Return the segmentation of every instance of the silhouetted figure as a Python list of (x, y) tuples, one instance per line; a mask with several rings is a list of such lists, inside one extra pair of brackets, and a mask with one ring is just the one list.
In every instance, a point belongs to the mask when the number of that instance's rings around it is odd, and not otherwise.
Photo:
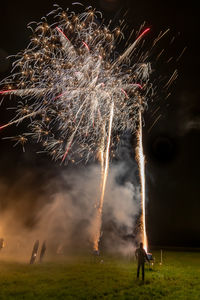
[(141, 266), (142, 268), (142, 279), (144, 282), (144, 270), (145, 258), (149, 263), (149, 259), (146, 252), (143, 247), (143, 243), (140, 243), (140, 247), (136, 249), (135, 254), (136, 258), (138, 262), (137, 273), (137, 278), (139, 278), (140, 268)]
[(46, 251), (46, 242), (44, 241), (42, 245), (41, 251), (40, 254), (40, 263), (42, 263), (43, 258)]
[(0, 238), (0, 251), (3, 247), (4, 249), (4, 239), (2, 238)]
[(39, 240), (36, 240), (36, 242), (34, 244), (32, 253), (30, 261), (30, 264), (33, 264), (35, 261), (37, 254), (39, 246)]

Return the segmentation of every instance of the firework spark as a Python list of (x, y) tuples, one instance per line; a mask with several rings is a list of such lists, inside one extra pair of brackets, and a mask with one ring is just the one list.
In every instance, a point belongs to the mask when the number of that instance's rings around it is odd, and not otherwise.
[[(0, 83), (3, 87), (0, 95), (16, 95), (23, 99), (24, 103), (20, 100), (16, 109), (16, 118), (7, 124), (1, 126), (0, 129), (19, 123), (26, 119), (30, 119), (29, 130), (24, 140), (24, 135), (20, 135), (17, 141), (26, 142), (28, 137), (32, 137), (37, 142), (41, 143), (45, 152), (49, 153), (54, 160), (69, 161), (74, 159), (87, 161), (92, 157), (96, 157), (100, 152), (102, 169), (101, 194), (98, 210), (98, 221), (99, 225), (94, 240), (94, 249), (98, 249), (98, 243), (100, 235), (102, 210), (110, 157), (110, 150), (117, 146), (119, 134), (127, 130), (134, 132), (136, 128), (138, 111), (140, 116), (140, 129), (141, 127), (141, 107), (145, 105), (151, 85), (149, 83), (149, 75), (151, 71), (151, 65), (147, 60), (148, 56), (146, 53), (133, 58), (133, 53), (139, 45), (141, 40), (150, 29), (146, 28), (121, 55), (117, 54), (116, 49), (123, 36), (119, 27), (112, 29), (103, 25), (99, 25), (98, 18), (101, 14), (90, 7), (80, 14), (68, 11), (63, 11), (58, 7), (52, 13), (57, 21), (51, 26), (46, 21), (38, 23), (33, 31), (33, 36), (27, 48), (16, 56), (11, 75)], [(143, 209), (144, 215), (144, 185), (142, 181)], [(144, 226), (143, 234), (146, 234), (145, 225), (145, 218), (143, 218)], [(140, 171), (144, 166), (139, 159)], [(141, 140), (143, 135), (140, 130), (139, 134)], [(140, 147), (142, 147), (142, 140), (140, 141)]]

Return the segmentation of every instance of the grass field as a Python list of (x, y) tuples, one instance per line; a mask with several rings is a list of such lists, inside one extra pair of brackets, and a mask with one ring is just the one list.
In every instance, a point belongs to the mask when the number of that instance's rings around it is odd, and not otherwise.
[(179, 299), (186, 299), (191, 300), (200, 299), (200, 253), (184, 252), (163, 252), (163, 264), (159, 265), (160, 259), (160, 253), (156, 252), (154, 254), (156, 260), (152, 270), (150, 271), (146, 265), (146, 276), (144, 284), (139, 280), (136, 279), (136, 261), (114, 257), (103, 257), (103, 262), (94, 261), (91, 257), (87, 257), (50, 260), (41, 264), (30, 265), (23, 263), (0, 261), (0, 299), (80, 299), (170, 299), (174, 300)]

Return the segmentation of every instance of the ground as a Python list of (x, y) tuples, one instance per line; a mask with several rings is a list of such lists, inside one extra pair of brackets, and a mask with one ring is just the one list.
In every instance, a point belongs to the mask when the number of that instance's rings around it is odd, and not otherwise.
[(133, 258), (103, 257), (99, 260), (92, 257), (87, 257), (59, 258), (52, 260), (46, 258), (43, 264), (30, 265), (26, 263), (18, 262), (4, 261), (0, 259), (0, 300), (19, 299), (84, 299), (145, 299), (169, 299), (173, 300), (182, 299), (186, 299), (191, 300), (200, 299), (200, 253), (192, 252), (171, 252), (163, 251), (163, 264), (160, 266), (160, 252), (153, 252), (155, 259), (155, 263), (150, 270), (147, 264), (146, 269), (146, 278), (144, 284), (139, 280), (136, 279), (136, 263)]

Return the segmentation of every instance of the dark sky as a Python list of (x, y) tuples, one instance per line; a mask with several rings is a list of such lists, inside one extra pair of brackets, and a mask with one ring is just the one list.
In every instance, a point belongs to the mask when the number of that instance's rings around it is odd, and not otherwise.
[[(160, 45), (165, 48), (168, 57), (178, 57), (184, 47), (188, 47), (181, 60), (177, 62), (173, 59), (170, 64), (160, 63), (156, 72), (160, 72), (161, 76), (167, 76), (178, 68), (179, 77), (171, 90), (173, 94), (167, 99), (163, 99), (162, 91), (159, 91), (157, 99), (154, 104), (149, 104), (149, 108), (145, 114), (144, 142), (147, 164), (148, 214), (147, 222), (150, 243), (154, 245), (166, 245), (200, 247), (200, 188), (199, 179), (200, 161), (199, 157), (200, 149), (200, 120), (199, 97), (199, 69), (200, 65), (199, 52), (199, 8), (196, 1), (185, 2), (167, 1), (100, 0), (98, 1), (82, 1), (82, 3), (92, 4), (101, 10), (107, 19), (120, 16), (127, 11), (126, 22), (131, 27), (137, 27), (145, 21), (151, 28), (150, 38), (154, 38), (159, 32), (171, 28), (170, 37), (176, 37), (173, 46), (169, 45), (170, 38), (164, 38)], [(10, 71), (10, 65), (4, 59), (6, 55), (14, 54), (25, 48), (29, 40), (30, 32), (25, 26), (31, 21), (37, 21), (52, 9), (54, 1), (12, 1), (8, 0), (0, 4), (1, 17), (0, 22), (1, 43), (0, 48), (0, 77), (4, 78)], [(60, 167), (46, 157), (36, 155), (37, 146), (33, 144), (27, 148), (26, 154), (22, 152), (20, 148), (12, 148), (12, 144), (5, 140), (0, 140), (0, 174), (2, 182), (8, 182), (11, 186), (22, 173), (22, 170), (31, 170), (36, 177), (40, 176), (40, 182), (32, 179), (29, 185), (37, 191), (42, 191), (42, 183), (58, 173)], [(6, 123), (11, 114), (4, 109), (8, 105), (4, 102), (0, 109), (1, 123)], [(17, 128), (10, 128), (1, 133), (1, 137), (15, 135)], [(71, 1), (55, 1), (65, 9), (70, 5)], [(152, 124), (161, 113), (161, 116), (155, 126), (150, 130)], [(48, 166), (48, 174), (42, 170)], [(2, 205), (7, 206), (1, 198)], [(8, 98), (9, 106), (12, 104)], [(154, 114), (158, 106), (159, 110)]]

